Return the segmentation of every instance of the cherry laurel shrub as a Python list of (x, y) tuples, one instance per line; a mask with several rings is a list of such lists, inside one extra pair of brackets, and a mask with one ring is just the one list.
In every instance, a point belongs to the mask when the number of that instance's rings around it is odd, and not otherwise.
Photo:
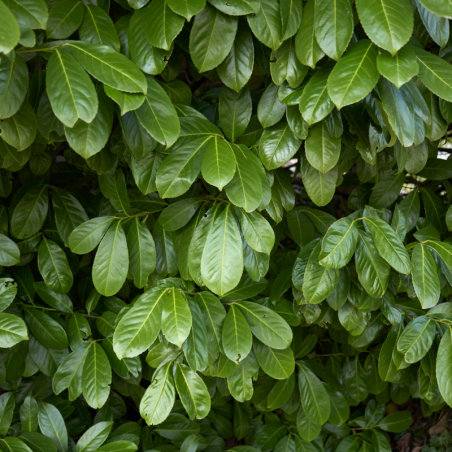
[(404, 434), (406, 447), (416, 447), (419, 435), (452, 410), (452, 166), (449, 125), (452, 121), (452, 45), (449, 35), (451, 0), (150, 0), (0, 0), (0, 451), (5, 452), (48, 452), (219, 451), (388, 452)]

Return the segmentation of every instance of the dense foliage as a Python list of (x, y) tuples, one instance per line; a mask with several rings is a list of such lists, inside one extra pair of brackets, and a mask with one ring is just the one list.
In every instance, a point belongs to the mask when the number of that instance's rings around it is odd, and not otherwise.
[(452, 42), (449, 37), (452, 0), (177, 0), (0, 0), (0, 448), (2, 452), (47, 452), (220, 451), (232, 447), (237, 451), (389, 451), (397, 441), (409, 448), (423, 445), (433, 435), (429, 450), (444, 450), (452, 441), (447, 429), (452, 401), (452, 167), (447, 129), (452, 121)]

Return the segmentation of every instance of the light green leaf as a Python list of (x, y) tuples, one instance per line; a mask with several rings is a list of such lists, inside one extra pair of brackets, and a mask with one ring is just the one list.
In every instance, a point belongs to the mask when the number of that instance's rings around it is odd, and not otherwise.
[(393, 56), (387, 53), (380, 53), (377, 57), (377, 65), (379, 72), (398, 88), (399, 88), (417, 75), (419, 71), (416, 55), (410, 46), (405, 46)]
[(63, 417), (58, 409), (53, 404), (42, 402), (39, 408), (38, 419), (41, 432), (55, 443), (58, 452), (68, 452), (68, 435), (66, 426)]
[(208, 392), (205, 384), (199, 375), (187, 366), (176, 362), (175, 381), (176, 387), (182, 403), (188, 415), (191, 420), (205, 418), (209, 413), (211, 406), (210, 396)]
[(375, 86), (379, 78), (376, 61), (377, 55), (377, 48), (370, 40), (362, 39), (353, 45), (334, 67), (328, 79), (328, 92), (330, 97), (338, 109), (357, 102), (366, 97)]
[(82, 66), (94, 77), (103, 83), (118, 90), (132, 93), (136, 92), (146, 94), (147, 88), (146, 80), (142, 72), (128, 59), (123, 55), (104, 45), (80, 42), (73, 42), (67, 45), (75, 57)]
[(292, 350), (289, 348), (282, 350), (275, 349), (267, 346), (259, 341), (255, 339), (253, 347), (257, 360), (263, 371), (272, 378), (280, 380), (284, 380), (290, 377), (294, 372), (295, 366), (295, 362)]
[(165, 293), (163, 298), (162, 323), (162, 331), (168, 341), (180, 347), (187, 338), (190, 332), (192, 325), (192, 316), (186, 299), (179, 289), (172, 288)]
[(204, 9), (196, 16), (190, 33), (189, 50), (194, 64), (200, 73), (210, 70), (216, 67), (226, 58), (230, 51), (233, 44), (237, 29), (237, 18), (226, 15), (209, 5), (206, 5)]
[(420, 316), (411, 321), (405, 329), (404, 329), (397, 342), (397, 348), (399, 352), (405, 355), (405, 360), (409, 363), (414, 363), (420, 361), (427, 353), (432, 345), (436, 331), (436, 326), (435, 321), (426, 316)]
[(24, 340), (28, 340), (27, 329), (25, 324), (22, 319), (15, 315), (11, 314), (4, 313), (0, 313), (0, 339), (6, 348), (12, 347), (16, 344)]
[(112, 379), (112, 375), (110, 363), (102, 347), (96, 342), (92, 342), (89, 347), (89, 350), (84, 363), (82, 374), (82, 391), (85, 399), (89, 406), (98, 409), (102, 407), (106, 402), (110, 394), (110, 384)]
[(175, 399), (175, 387), (173, 375), (173, 362), (171, 361), (163, 366), (154, 373), (151, 384), (148, 387), (141, 400), (139, 409), (141, 415), (145, 420), (148, 425), (156, 425), (162, 423), (169, 415), (173, 407)]
[(126, 278), (129, 264), (126, 237), (120, 220), (115, 220), (110, 226), (102, 240), (96, 254), (93, 265), (93, 282), (95, 287), (99, 293), (105, 296), (110, 296), (116, 294), (122, 286)]
[(56, 116), (62, 123), (68, 127), (73, 127), (79, 118), (84, 122), (89, 123), (93, 120), (97, 113), (98, 107), (98, 101), (96, 92), (92, 81), (72, 55), (56, 48), (52, 53), (47, 66), (46, 75), (46, 79), (47, 93), (53, 110)]
[(440, 281), (438, 275), (437, 267), (427, 245), (420, 243), (415, 246), (412, 256), (412, 270), (413, 274), (412, 278), (415, 291), (424, 310), (430, 308), (438, 304), (440, 297)]
[(202, 255), (201, 266), (201, 272), (204, 283), (211, 291), (219, 295), (223, 295), (234, 288), (239, 283), (243, 270), (243, 253), (241, 239), (237, 224), (232, 211), (232, 207), (228, 205), (219, 215), (214, 221), (208, 234), (205, 247)]
[(224, 352), (231, 361), (238, 364), (246, 358), (250, 352), (252, 345), (252, 335), (251, 330), (245, 318), (240, 309), (238, 309), (234, 303), (230, 307), (225, 319), (222, 329), (222, 344)]
[(412, 9), (409, 0), (378, 0), (369, 4), (364, 0), (357, 0), (356, 5), (360, 21), (366, 33), (373, 42), (381, 48), (387, 50), (393, 56), (407, 43), (412, 34), (414, 21)]

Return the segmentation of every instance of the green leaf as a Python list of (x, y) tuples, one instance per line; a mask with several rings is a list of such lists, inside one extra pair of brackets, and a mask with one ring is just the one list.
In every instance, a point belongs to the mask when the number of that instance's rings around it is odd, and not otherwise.
[(269, 255), (274, 245), (275, 239), (274, 231), (266, 219), (256, 212), (247, 213), (240, 210), (240, 226), (246, 242), (253, 249), (259, 252), (265, 253)]
[(146, 285), (149, 275), (156, 269), (156, 252), (154, 240), (151, 234), (145, 225), (136, 217), (132, 221), (127, 234), (127, 239), (128, 251), (130, 259), (129, 268), (129, 272), (133, 275), (135, 284), (137, 288), (142, 288)]
[(334, 67), (328, 79), (328, 92), (331, 99), (338, 109), (357, 102), (366, 97), (372, 90), (378, 81), (379, 77), (376, 60), (377, 56), (377, 47), (369, 40), (363, 39), (353, 45)]
[(44, 452), (42, 451), (56, 452), (57, 449), (53, 441), (49, 438), (40, 433), (32, 432), (25, 432), (20, 435), (20, 439), (29, 446), (30, 449), (34, 452)]
[(288, 162), (296, 153), (301, 145), (301, 141), (291, 130), (288, 124), (281, 123), (265, 129), (259, 142), (259, 156), (262, 162), (268, 170), (279, 168)]
[(195, 295), (194, 300), (200, 308), (204, 318), (206, 331), (209, 338), (208, 345), (209, 362), (215, 361), (221, 348), (223, 323), (226, 317), (226, 312), (224, 307), (220, 301), (211, 292), (199, 292)]
[(0, 397), (0, 407), (2, 415), (0, 417), (0, 436), (5, 437), (11, 424), (13, 413), (15, 406), (15, 400), (12, 392), (3, 393)]
[(90, 452), (96, 450), (104, 443), (108, 436), (113, 426), (113, 421), (101, 421), (88, 429), (81, 437), (78, 441), (74, 449), (74, 452)]
[(63, 250), (53, 241), (43, 237), (38, 250), (38, 268), (48, 288), (53, 291), (59, 294), (63, 294), (68, 292), (72, 286), (73, 282), (73, 275), (68, 263), (67, 258)]
[(0, 37), (0, 52), (6, 54), (10, 52), (17, 44), (20, 38), (20, 28), (18, 23), (11, 11), (7, 8), (3, 2), (0, 2)]
[(399, 89), (403, 85), (419, 73), (419, 67), (416, 56), (412, 48), (408, 46), (405, 46), (393, 56), (387, 53), (382, 53), (377, 56), (377, 63), (378, 71)]
[(420, 243), (415, 246), (413, 251), (412, 258), (413, 285), (423, 309), (428, 309), (438, 304), (440, 297), (440, 281), (438, 275), (437, 267), (427, 245)]
[(20, 251), (17, 245), (11, 239), (4, 235), (0, 233), (0, 265), (5, 266), (12, 266), (18, 264), (20, 261)]
[(436, 326), (435, 321), (425, 316), (420, 316), (411, 321), (405, 329), (404, 329), (397, 342), (397, 350), (405, 356), (405, 360), (409, 363), (414, 363), (420, 361), (427, 353), (432, 345), (436, 331)]
[(333, 109), (334, 105), (328, 94), (327, 85), (329, 75), (332, 69), (332, 64), (326, 64), (313, 75), (304, 88), (300, 100), (299, 108), (304, 120), (310, 125), (317, 123), (326, 117)]
[(59, 294), (48, 288), (45, 282), (34, 283), (34, 288), (39, 297), (46, 303), (53, 308), (59, 311), (67, 313), (73, 313), (73, 305), (71, 300), (68, 295), (63, 294)]
[(2, 121), (1, 137), (6, 143), (20, 151), (22, 151), (30, 146), (35, 139), (37, 131), (37, 120), (34, 112), (28, 101), (24, 101), (19, 110), (12, 116)]
[(83, 344), (71, 353), (62, 361), (53, 377), (52, 383), (52, 387), (55, 394), (59, 394), (64, 390), (68, 388), (69, 400), (76, 400), (82, 392), (82, 373), (87, 356), (90, 349), (90, 344), (83, 343)]
[(248, 27), (241, 24), (237, 31), (231, 50), (224, 60), (217, 68), (217, 72), (220, 78), (225, 85), (238, 93), (246, 84), (250, 78), (253, 70), (254, 54), (254, 47), (251, 33)]
[(157, 171), (156, 183), (159, 193), (162, 198), (171, 198), (179, 196), (187, 191), (198, 176), (201, 169), (202, 159), (210, 137), (201, 136), (195, 137), (188, 136), (179, 138), (177, 144), (173, 146), (170, 154), (165, 158)]
[(203, 201), (198, 198), (186, 198), (182, 200), (174, 203), (167, 207), (160, 215), (158, 221), (165, 230), (170, 231), (174, 231), (180, 229), (186, 225), (194, 215), (199, 208)]
[(444, 1), (440, 0), (420, 0), (420, 1), (427, 9), (440, 16), (445, 16), (443, 17), (451, 16), (452, 14), (452, 2), (449, 0)]
[(436, 372), (439, 391), (446, 402), (450, 407), (452, 404), (451, 390), (452, 386), (452, 375), (451, 371), (452, 365), (452, 327), (447, 326), (439, 346), (436, 364)]
[(89, 123), (93, 120), (97, 113), (98, 105), (97, 95), (93, 83), (77, 61), (69, 53), (55, 49), (50, 57), (46, 72), (46, 77), (47, 93), (54, 113), (61, 122), (68, 127), (73, 127), (79, 118), (84, 122)]
[(46, 32), (47, 38), (54, 39), (66, 39), (78, 29), (82, 23), (84, 14), (84, 4), (78, 0), (62, 0), (54, 5), (50, 11), (47, 23)]
[(250, 121), (252, 110), (252, 103), (250, 93), (248, 87), (244, 88), (238, 92), (235, 92), (231, 89), (224, 87), (221, 92), (219, 103), (219, 116), (222, 128), (226, 136), (230, 141), (234, 142), (235, 138), (243, 135)]
[(65, 191), (53, 188), (52, 192), (53, 210), (54, 208), (55, 219), (60, 237), (61, 237), (66, 244), (69, 244), (69, 238), (73, 230), (83, 223), (88, 221), (88, 217), (85, 210), (77, 199), (71, 194)]
[(39, 408), (37, 403), (34, 397), (29, 394), (25, 399), (20, 409), (20, 416), (22, 431), (25, 432), (35, 432), (38, 427), (38, 412)]
[(46, 29), (46, 24), (48, 20), (48, 11), (46, 3), (42, 0), (25, 0), (21, 1), (13, 0), (5, 0), (4, 3), (14, 15), (18, 21), (23, 23), (30, 28), (35, 29)]
[(168, 0), (168, 4), (171, 9), (176, 13), (184, 17), (189, 21), (190, 21), (192, 17), (199, 13), (205, 6), (205, 0)]
[(378, 427), (385, 431), (395, 433), (399, 433), (404, 431), (408, 429), (412, 423), (412, 417), (410, 411), (401, 411), (390, 414), (385, 417), (378, 423)]
[(330, 171), (335, 167), (339, 160), (341, 149), (341, 144), (340, 139), (334, 138), (329, 131), (326, 122), (322, 120), (322, 122), (313, 126), (305, 143), (306, 158), (315, 170), (317, 170), (324, 175)]
[(404, 147), (408, 147), (413, 144), (415, 136), (414, 112), (411, 103), (411, 99), (408, 95), (407, 96), (403, 86), (400, 90), (385, 79), (381, 79), (379, 85), (379, 89), (383, 107), (388, 117), (390, 125)]
[(256, 160), (252, 152), (243, 145), (233, 145), (231, 148), (234, 154), (236, 162), (236, 171), (232, 180), (225, 187), (225, 191), (227, 196), (232, 203), (238, 207), (242, 207), (247, 212), (251, 212), (258, 208), (262, 202), (263, 192), (263, 187), (259, 175), (260, 168), (255, 164)]
[(138, 109), (143, 103), (145, 99), (144, 95), (137, 93), (125, 93), (117, 90), (109, 86), (104, 85), (104, 90), (108, 97), (109, 97), (120, 106), (121, 111), (121, 115), (123, 115), (130, 111)]
[(168, 51), (151, 46), (146, 37), (148, 27), (148, 23), (151, 19), (150, 14), (150, 4), (144, 8), (139, 9), (133, 13), (129, 26), (133, 33), (127, 33), (128, 45), (129, 45), (130, 57), (143, 72), (153, 75), (161, 73), (165, 68), (173, 50)]
[(66, 333), (63, 327), (58, 322), (41, 310), (33, 308), (26, 308), (25, 313), (25, 319), (28, 327), (39, 342), (45, 347), (56, 350), (60, 350), (65, 349), (68, 345), (68, 341)]
[(315, 35), (316, 11), (316, 6), (317, 0), (308, 0), (304, 8), (301, 25), (295, 39), (295, 48), (296, 54), (301, 63), (314, 69), (316, 63), (325, 55), (317, 42)]
[(93, 266), (93, 282), (95, 287), (99, 293), (105, 296), (110, 296), (116, 294), (122, 286), (126, 278), (129, 264), (126, 237), (120, 220), (115, 220), (111, 225), (103, 238), (97, 251)]
[(402, 243), (388, 224), (383, 220), (376, 218), (365, 218), (364, 221), (366, 228), (370, 234), (377, 249), (381, 256), (394, 268), (401, 273), (406, 274), (410, 274), (411, 270), (411, 266), (408, 254)]
[(359, 280), (366, 291), (369, 295), (375, 298), (381, 298), (386, 291), (388, 284), (390, 272), (390, 266), (379, 254), (369, 234), (364, 231), (357, 228), (359, 239), (356, 251), (355, 258), (356, 272), (357, 270)]
[(95, 249), (100, 242), (111, 225), (111, 223), (115, 217), (107, 216), (105, 217), (97, 217), (87, 221), (76, 228), (69, 236), (69, 244), (71, 251), (77, 254), (86, 254)]
[(442, 99), (451, 102), (452, 100), (452, 75), (449, 70), (451, 66), (446, 61), (424, 50), (413, 47), (416, 53), (419, 65), (419, 78), (430, 91)]
[(388, 173), (379, 180), (376, 186), (373, 190), (371, 196), (369, 200), (369, 204), (377, 209), (386, 208), (390, 207), (398, 197), (403, 186), (405, 179), (405, 173), (402, 171), (400, 174)]
[(162, 331), (168, 341), (180, 347), (189, 335), (192, 325), (192, 316), (186, 299), (179, 289), (173, 288), (165, 293), (163, 301), (162, 320)]
[(114, 50), (118, 52), (120, 51), (120, 41), (115, 27), (112, 20), (106, 12), (101, 7), (91, 4), (86, 4), (84, 19), (79, 31), (80, 38), (82, 41), (109, 46)]
[(164, 296), (163, 290), (151, 290), (140, 296), (133, 306), (121, 319), (118, 324), (113, 337), (113, 344), (115, 352), (120, 359), (124, 357), (133, 357), (138, 355), (147, 349), (154, 341), (160, 331)]
[(146, 35), (149, 42), (152, 46), (166, 50), (170, 50), (173, 41), (181, 31), (185, 22), (183, 18), (173, 12), (166, 0), (158, 0), (151, 3), (149, 10), (149, 16), (151, 19), (148, 25), (148, 30)]
[(318, 257), (320, 264), (325, 267), (332, 268), (342, 268), (350, 261), (355, 251), (359, 238), (358, 231), (353, 220), (349, 217), (346, 217), (339, 220), (331, 225), (322, 241), (322, 249)]
[(236, 171), (236, 162), (234, 153), (230, 144), (219, 136), (214, 136), (207, 142), (201, 168), (202, 176), (206, 182), (216, 187), (221, 191), (232, 179)]
[(66, 426), (63, 417), (58, 409), (53, 404), (42, 402), (39, 408), (38, 415), (39, 427), (42, 433), (53, 441), (57, 448), (58, 452), (68, 452), (68, 435)]
[(250, 352), (252, 345), (252, 335), (250, 327), (240, 309), (238, 309), (234, 303), (230, 307), (225, 319), (222, 329), (222, 346), (227, 357), (233, 362), (238, 364), (246, 358)]
[(22, 319), (12, 314), (0, 313), (0, 339), (5, 346), (5, 348), (12, 347), (16, 344), (24, 340), (28, 340), (27, 329), (25, 324)]
[(290, 377), (294, 372), (295, 366), (295, 362), (292, 350), (288, 348), (280, 350), (269, 347), (257, 340), (254, 340), (254, 344), (253, 349), (259, 364), (264, 372), (271, 377), (275, 379), (284, 380)]
[(211, 406), (210, 396), (208, 392), (205, 384), (201, 378), (196, 372), (192, 371), (189, 367), (176, 362), (175, 381), (176, 387), (182, 403), (188, 415), (191, 420), (205, 418), (209, 413)]
[(96, 342), (92, 342), (89, 347), (88, 353), (83, 366), (82, 377), (82, 391), (85, 399), (89, 406), (99, 409), (105, 404), (110, 394), (110, 385), (112, 378), (111, 366), (105, 353), (101, 346)]
[(350, 2), (347, 0), (334, 1), (336, 0), (319, 0), (316, 5), (315, 26), (315, 34), (317, 42), (324, 53), (334, 60), (338, 61), (346, 49), (351, 39), (353, 33), (354, 25), (352, 8)]
[(237, 18), (226, 15), (209, 5), (206, 5), (204, 9), (196, 16), (190, 33), (189, 50), (194, 64), (200, 73), (210, 70), (216, 67), (226, 58), (230, 51), (233, 44), (237, 29)]
[(97, 114), (91, 122), (87, 123), (79, 120), (72, 128), (65, 126), (65, 132), (67, 140), (73, 150), (86, 159), (87, 159), (100, 152), (105, 146), (111, 133), (113, 122), (113, 105), (99, 85), (97, 90), (98, 104)]
[(324, 174), (316, 169), (305, 159), (303, 160), (301, 171), (301, 176), (309, 198), (318, 206), (325, 206), (332, 200), (336, 187), (336, 183), (338, 176), (338, 167), (336, 166), (328, 172)]
[(223, 295), (234, 288), (239, 283), (243, 270), (243, 253), (241, 239), (237, 224), (233, 214), (231, 206), (227, 206), (215, 219), (208, 234), (205, 247), (202, 254), (201, 267), (201, 272), (204, 283), (211, 291), (219, 295)]
[(330, 400), (324, 386), (315, 374), (306, 366), (301, 362), (299, 365), (298, 381), (302, 408), (309, 420), (315, 424), (322, 425), (330, 418), (331, 408)]
[[(292, 38), (286, 41), (276, 50), (271, 53), (270, 69), (273, 82), (277, 85), (281, 85), (286, 79), (291, 89), (292, 88), (297, 88), (303, 81), (308, 71), (308, 67), (301, 64), (296, 55), (295, 46), (295, 40)], [(281, 101), (281, 92), (278, 90), (278, 96)]]
[(248, 23), (255, 36), (265, 45), (275, 51), (281, 44), (283, 39), (282, 34), (281, 14), (279, 6), (277, 2), (270, 0), (261, 0), (259, 12), (256, 14), (247, 16)]
[[(19, 57), (11, 61), (7, 58), (2, 58), (0, 65), (0, 118), (4, 119), (13, 116), (20, 108), (27, 92), (29, 75), (25, 61)], [(0, 49), (2, 45), (1, 40), (8, 36), (14, 36), (5, 31), (0, 33)], [(6, 8), (5, 14), (0, 12), (0, 17), (7, 18), (10, 13)], [(15, 20), (13, 16), (9, 22), (13, 26)], [(5, 8), (4, 4), (0, 3), (0, 9)]]
[(139, 120), (143, 126), (154, 139), (168, 147), (172, 146), (178, 138), (180, 130), (179, 122), (176, 111), (168, 96), (162, 87), (152, 78), (147, 78), (147, 92), (144, 103), (137, 109), (136, 113)]
[(339, 282), (340, 276), (339, 270), (334, 268), (327, 268), (319, 264), (319, 258), (321, 255), (321, 245), (319, 242), (313, 250), (309, 258), (306, 268), (302, 288), (303, 294), (307, 302), (311, 304), (318, 304), (330, 295), (332, 294), (336, 286)]
[(151, 383), (148, 387), (141, 400), (139, 409), (141, 415), (145, 420), (148, 425), (156, 425), (162, 423), (169, 415), (173, 407), (175, 399), (175, 387), (173, 375), (173, 362), (171, 361), (158, 369), (154, 374)]
[(379, 0), (371, 4), (367, 3), (363, 0), (357, 0), (356, 5), (359, 17), (364, 30), (371, 40), (381, 48), (387, 50), (393, 56), (407, 43), (411, 36), (414, 22), (412, 9), (408, 0), (396, 1), (398, 0)]
[(273, 83), (268, 85), (268, 86), (261, 97), (258, 104), (257, 113), (258, 118), (263, 127), (267, 128), (272, 126), (279, 122), (284, 115), (286, 110), (286, 106), (279, 101), (278, 93), (279, 87)]
[(147, 89), (146, 80), (141, 71), (129, 60), (123, 55), (104, 45), (79, 42), (73, 42), (67, 45), (79, 63), (94, 77), (103, 83), (116, 89), (122, 91), (134, 93), (136, 92), (146, 94)]
[(268, 308), (257, 303), (246, 301), (239, 301), (233, 305), (238, 306), (243, 313), (254, 335), (262, 342), (268, 346), (279, 350), (288, 348), (292, 340), (292, 332), (288, 324), (280, 315)]

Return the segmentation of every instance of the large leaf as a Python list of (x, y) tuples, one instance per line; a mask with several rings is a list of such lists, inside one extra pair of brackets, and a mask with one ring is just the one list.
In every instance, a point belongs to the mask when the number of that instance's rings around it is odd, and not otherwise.
[(93, 266), (93, 282), (98, 292), (105, 296), (110, 296), (116, 294), (123, 284), (126, 278), (129, 264), (128, 259), (128, 252), (126, 238), (123, 228), (119, 220), (115, 220), (111, 225), (103, 238), (97, 251)]
[(210, 70), (216, 67), (226, 58), (230, 51), (233, 44), (237, 29), (237, 18), (226, 15), (209, 5), (206, 5), (202, 12), (196, 15), (190, 34), (190, 40), (189, 44), (190, 52), (194, 64), (200, 73)]
[(252, 335), (251, 330), (245, 318), (240, 309), (234, 304), (230, 307), (222, 328), (222, 344), (224, 352), (231, 361), (238, 363), (244, 360), (250, 352), (252, 345)]
[(347, 47), (351, 39), (354, 27), (353, 16), (351, 4), (348, 0), (318, 0), (316, 4), (315, 27), (315, 34), (318, 44), (325, 54), (336, 61), (340, 58)]
[(393, 230), (386, 222), (378, 218), (365, 218), (364, 221), (366, 228), (371, 235), (374, 243), (381, 256), (394, 268), (398, 271), (404, 274), (409, 274), (411, 271), (411, 266), (408, 254), (402, 243)]
[(422, 243), (418, 243), (413, 250), (412, 259), (413, 285), (416, 293), (423, 308), (426, 309), (433, 307), (439, 302), (440, 294), (440, 281), (438, 276), (437, 267), (430, 251), (426, 245)]
[(147, 88), (146, 79), (140, 70), (129, 60), (124, 56), (113, 50), (111, 47), (99, 44), (76, 42), (68, 45), (71, 51), (80, 64), (94, 77), (107, 85), (119, 90), (132, 93), (136, 92), (146, 94)]
[(136, 113), (138, 118), (144, 127), (152, 137), (169, 148), (177, 139), (180, 131), (179, 122), (176, 111), (168, 96), (160, 85), (153, 78), (148, 78), (147, 83), (147, 93), (144, 102), (138, 109)]
[(208, 234), (205, 247), (202, 255), (201, 266), (201, 272), (203, 280), (206, 286), (215, 293), (219, 295), (223, 295), (234, 288), (239, 283), (243, 270), (243, 253), (241, 239), (235, 218), (231, 206), (227, 206), (214, 221)]
[(334, 67), (328, 79), (328, 92), (330, 97), (338, 109), (359, 101), (368, 95), (375, 86), (378, 81), (379, 77), (376, 60), (377, 56), (377, 48), (371, 41), (363, 39), (353, 45)]
[(16, 315), (4, 313), (0, 313), (0, 338), (5, 347), (12, 347), (16, 344), (24, 340), (28, 340), (27, 328), (23, 320), (16, 316)]
[(83, 395), (88, 405), (94, 408), (101, 408), (105, 403), (110, 393), (110, 385), (112, 377), (111, 367), (107, 356), (101, 346), (96, 342), (91, 342), (83, 367), (82, 376), (82, 389)]
[(300, 363), (299, 368), (298, 381), (300, 394), (301, 404), (306, 415), (314, 424), (321, 425), (327, 421), (330, 415), (331, 409), (330, 400), (326, 391), (320, 380), (318, 378), (309, 368)]
[(438, 382), (438, 387), (442, 396), (448, 405), (452, 406), (452, 375), (451, 371), (452, 365), (452, 328), (448, 325), (439, 345), (436, 366), (436, 370)]
[(162, 305), (162, 331), (168, 341), (180, 347), (187, 338), (190, 332), (192, 325), (192, 315), (186, 299), (179, 289), (174, 288), (167, 291), (164, 295)]
[(97, 95), (92, 81), (79, 64), (69, 53), (55, 49), (50, 58), (46, 73), (47, 91), (52, 108), (55, 114), (60, 121), (68, 127), (73, 127), (78, 119), (89, 123), (93, 120), (97, 113), (98, 107)]
[(159, 424), (167, 418), (173, 407), (175, 399), (175, 385), (173, 375), (173, 362), (169, 362), (156, 371), (151, 382), (143, 396), (140, 403), (140, 413), (143, 417), (148, 425), (154, 425)]
[(164, 291), (159, 289), (154, 289), (146, 292), (138, 298), (131, 309), (122, 317), (117, 326), (113, 338), (113, 344), (116, 355), (121, 359), (124, 357), (133, 357), (138, 355), (150, 347), (160, 331), (164, 296)]
[(408, 42), (412, 34), (414, 21), (412, 8), (408, 0), (379, 0), (369, 3), (364, 0), (357, 0), (356, 5), (359, 17), (362, 25), (366, 33), (373, 42), (393, 55)]

